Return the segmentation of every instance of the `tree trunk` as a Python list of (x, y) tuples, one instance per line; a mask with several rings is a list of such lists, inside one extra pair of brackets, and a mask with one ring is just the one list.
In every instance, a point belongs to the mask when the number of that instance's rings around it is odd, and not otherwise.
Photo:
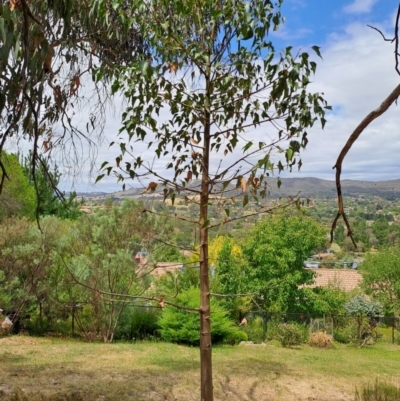
[(210, 112), (206, 110), (204, 116), (204, 141), (201, 190), (200, 205), (200, 301), (200, 352), (201, 374), (201, 401), (213, 401), (212, 364), (211, 328), (210, 309), (209, 267), (208, 260), (208, 213), (209, 191), (209, 176), (208, 172), (209, 168), (210, 129)]

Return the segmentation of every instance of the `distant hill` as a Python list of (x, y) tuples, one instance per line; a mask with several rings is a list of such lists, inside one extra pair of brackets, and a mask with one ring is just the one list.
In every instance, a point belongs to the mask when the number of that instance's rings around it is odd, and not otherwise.
[[(293, 196), (299, 195), (302, 198), (316, 198), (327, 197), (332, 198), (336, 197), (336, 187), (335, 182), (311, 177), (305, 178), (281, 178), (282, 185), (278, 190), (277, 185), (277, 179), (271, 179), (268, 181), (270, 189), (269, 193), (269, 197), (273, 198)], [(342, 180), (342, 191), (344, 196), (352, 196), (367, 195), (378, 196), (387, 199), (392, 200), (400, 197), (400, 179), (395, 180), (381, 181), (376, 182), (368, 181)], [(162, 190), (153, 192), (155, 193), (144, 192), (142, 188), (133, 188), (128, 190), (107, 194), (103, 192), (87, 193), (79, 193), (78, 196), (82, 196), (86, 198), (95, 198), (100, 199), (108, 196), (112, 196), (117, 199), (133, 198), (142, 199), (163, 199)], [(241, 195), (241, 189), (236, 189), (232, 186), (228, 196), (237, 196)], [(193, 188), (199, 184), (194, 182), (189, 186)]]

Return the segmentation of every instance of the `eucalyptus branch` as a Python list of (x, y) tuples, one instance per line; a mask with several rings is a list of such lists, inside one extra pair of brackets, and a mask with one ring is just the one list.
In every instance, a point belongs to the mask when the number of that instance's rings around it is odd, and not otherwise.
[(369, 27), (375, 30), (380, 33), (384, 41), (388, 41), (392, 43), (395, 42), (395, 68), (398, 74), (400, 75), (399, 62), (399, 55), (400, 57), (399, 48), (399, 35), (398, 30), (399, 32), (400, 12), (400, 4), (399, 4), (396, 17), (395, 28), (394, 37), (391, 39), (386, 38), (382, 31), (377, 28), (370, 25), (366, 25)]
[[(335, 179), (338, 198), (338, 211), (332, 223), (330, 234), (332, 243), (333, 241), (334, 231), (340, 217), (342, 217), (345, 223), (347, 230), (347, 234), (350, 238), (354, 246), (357, 247), (350, 224), (345, 213), (341, 185), (341, 176), (342, 164), (349, 150), (367, 126), (373, 121), (387, 111), (390, 106), (396, 101), (400, 95), (400, 83), (381, 104), (378, 108), (369, 113), (356, 128), (350, 136), (341, 151), (333, 168), (336, 169), (336, 179)], [(383, 33), (378, 29), (369, 25), (368, 26), (380, 33), (384, 40), (392, 43), (395, 42), (395, 70), (400, 76), (399, 61), (399, 36), (400, 8), (400, 4), (399, 4), (396, 17), (394, 39), (387, 39)]]
[(221, 298), (241, 297), (245, 297), (254, 295), (258, 295), (259, 293), (260, 292), (255, 292), (239, 294), (224, 294), (212, 293), (211, 291), (210, 296), (213, 296)]
[[(229, 218), (223, 223), (228, 223), (246, 218), (260, 215), (261, 214), (268, 214), (272, 213), (276, 210), (286, 209), (296, 203), (295, 199), (285, 204), (276, 206), (271, 208), (267, 210), (263, 210), (263, 211), (259, 210), (253, 213), (248, 214), (241, 216), (233, 218)], [(221, 225), (221, 223), (217, 224), (207, 226), (211, 228), (217, 227)]]
[(378, 108), (369, 113), (356, 128), (350, 136), (341, 151), (333, 168), (336, 169), (336, 186), (338, 198), (338, 210), (335, 218), (332, 224), (330, 233), (331, 237), (331, 243), (333, 240), (333, 236), (336, 225), (339, 218), (342, 217), (346, 225), (348, 231), (347, 234), (351, 239), (354, 246), (357, 247), (351, 228), (344, 210), (344, 206), (341, 185), (341, 179), (342, 163), (350, 149), (355, 142), (367, 126), (373, 121), (387, 111), (390, 106), (397, 100), (400, 95), (400, 83), (381, 104)]

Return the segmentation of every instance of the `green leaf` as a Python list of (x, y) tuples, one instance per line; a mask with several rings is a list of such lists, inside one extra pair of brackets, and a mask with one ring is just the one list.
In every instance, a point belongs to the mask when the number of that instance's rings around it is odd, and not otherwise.
[(202, 228), (205, 228), (209, 226), (210, 224), (210, 220), (206, 220), (202, 226)]
[(105, 175), (106, 174), (102, 174), (98, 176), (95, 181), (95, 184), (102, 179)]
[(311, 47), (320, 58), (322, 59), (322, 56), (320, 52), (320, 47), (318, 46), (311, 46)]
[(248, 204), (249, 200), (248, 194), (245, 194), (243, 198), (243, 202), (242, 206), (244, 207)]
[(230, 209), (224, 209), (227, 216), (229, 217), (230, 215)]
[(149, 62), (147, 61), (141, 61), (140, 64), (140, 70), (143, 75), (147, 75), (147, 73), (149, 66)]

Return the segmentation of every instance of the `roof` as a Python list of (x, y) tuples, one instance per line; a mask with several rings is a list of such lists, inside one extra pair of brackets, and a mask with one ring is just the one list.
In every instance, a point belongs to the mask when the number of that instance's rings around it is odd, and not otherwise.
[(311, 288), (320, 287), (325, 287), (331, 285), (335, 285), (342, 289), (346, 291), (350, 291), (359, 287), (362, 281), (362, 276), (359, 271), (351, 269), (307, 269), (315, 272), (314, 283), (307, 286)]
[(159, 277), (164, 276), (167, 272), (176, 273), (180, 271), (183, 267), (183, 264), (179, 262), (158, 262), (155, 267), (151, 274)]

